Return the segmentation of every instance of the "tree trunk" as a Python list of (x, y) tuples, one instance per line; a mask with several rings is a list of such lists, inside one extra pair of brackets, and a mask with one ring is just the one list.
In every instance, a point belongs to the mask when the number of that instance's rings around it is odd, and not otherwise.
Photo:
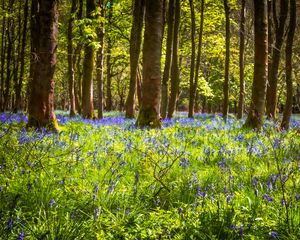
[(242, 0), (241, 3), (241, 10), (240, 15), (241, 13), (240, 28), (240, 38), (239, 57), (239, 73), (240, 77), (239, 88), (239, 94), (238, 111), (237, 118), (240, 119), (243, 117), (244, 111), (245, 92), (245, 88), (244, 69), (245, 49), (245, 4), (246, 0)]
[(54, 111), (54, 81), (53, 77), (56, 64), (56, 54), (58, 31), (58, 0), (50, 0), (44, 1), (32, 0), (33, 10), (31, 13), (32, 22), (31, 20), (31, 36), (32, 46), (34, 46), (32, 54), (34, 57), (32, 68), (32, 79), (30, 83), (30, 96), (28, 110), (29, 110), (28, 127), (46, 127), (50, 129), (57, 130), (58, 127)]
[(137, 75), (139, 58), (142, 39), (142, 31), (143, 27), (144, 13), (145, 5), (144, 0), (135, 0), (134, 2), (133, 19), (131, 31), (130, 46), (130, 80), (129, 91), (128, 96), (126, 102), (126, 115), (125, 113), (126, 118), (134, 118), (135, 112), (134, 107), (136, 87), (137, 81), (136, 83)]
[(254, 20), (255, 42), (254, 70), (254, 76), (252, 88), (252, 93), (251, 104), (249, 114), (244, 126), (249, 128), (260, 129), (262, 125), (265, 111), (266, 84), (268, 74), (268, 23), (267, 4), (267, 0), (254, 0)]
[(195, 20), (195, 16), (194, 5), (193, 0), (189, 0), (191, 15), (191, 41), (192, 45), (191, 54), (191, 59), (190, 76), (190, 80), (189, 99), (189, 108), (188, 117), (191, 118), (193, 117), (194, 111), (194, 99), (193, 92), (197, 92), (194, 90), (195, 86), (194, 82), (195, 66), (195, 50), (196, 52), (195, 35), (196, 27)]
[[(98, 119), (103, 119), (103, 78), (104, 58), (104, 31), (105, 33), (104, 25), (104, 21), (101, 21), (100, 27), (98, 30), (98, 37), (100, 45), (100, 48), (98, 49), (97, 56), (97, 73), (96, 78), (97, 82), (98, 100)], [(100, 14), (101, 18), (105, 18), (105, 11), (104, 0), (100, 0), (99, 2), (100, 10), (101, 8), (101, 12)]]
[(198, 84), (199, 74), (200, 65), (202, 48), (202, 40), (203, 32), (204, 14), (204, 8), (205, 0), (201, 0), (201, 11), (200, 15), (201, 15), (199, 34), (198, 46), (198, 50), (196, 62), (195, 73), (195, 79), (194, 81), (190, 99), (189, 110), (190, 117), (192, 117), (194, 116), (195, 100)]
[(75, 88), (74, 63), (74, 59), (73, 55), (74, 55), (72, 39), (73, 37), (73, 29), (74, 15), (76, 11), (76, 0), (72, 0), (71, 10), (70, 15), (68, 22), (68, 30), (67, 35), (68, 45), (67, 50), (68, 48), (68, 79), (69, 99), (70, 113), (70, 117), (74, 117), (76, 113), (75, 102)]
[(21, 92), (23, 84), (24, 77), (25, 61), (25, 51), (27, 38), (27, 34), (28, 14), (28, 6), (29, 8), (28, 0), (26, 0), (24, 6), (24, 15), (23, 20), (22, 39), (20, 57), (20, 73), (15, 95), (16, 95), (15, 108), (16, 113), (17, 111), (22, 109), (22, 99)]
[(142, 79), (140, 70), (138, 67), (137, 76), (137, 90), (138, 106), (140, 107), (142, 103), (142, 82), (141, 84)]
[[(82, 91), (82, 116), (85, 118), (94, 118), (93, 94), (93, 81), (94, 59), (94, 50), (93, 45), (92, 47), (90, 43), (86, 43), (84, 47), (85, 55), (84, 54), (83, 69)], [(87, 18), (92, 19), (93, 19), (92, 13), (96, 8), (95, 0), (87, 0), (86, 4), (87, 14)], [(93, 38), (89, 40), (93, 41)]]
[(173, 39), (174, 35), (174, 9), (175, 5), (174, 4), (174, 0), (170, 0), (169, 2), (168, 11), (167, 25), (168, 25), (166, 49), (166, 57), (163, 75), (162, 86), (161, 110), (161, 115), (162, 119), (165, 119), (167, 114), (168, 102), (168, 90), (169, 86), (168, 85), (172, 60)]
[(136, 126), (143, 128), (144, 127), (161, 127), (160, 116), (160, 87), (161, 81), (160, 77), (161, 65), (162, 36), (163, 12), (163, 0), (146, 0), (145, 31), (144, 35), (143, 56), (143, 72), (142, 99), (142, 103), (137, 120)]
[[(5, 14), (3, 14), (2, 18), (2, 22), (1, 39), (1, 62), (0, 79), (0, 112), (4, 111), (4, 76), (5, 58), (6, 51), (5, 42), (5, 36), (6, 22), (6, 18)], [(2, 5), (2, 9), (4, 9), (5, 5), (3, 0)]]
[(178, 99), (179, 85), (179, 76), (178, 55), (178, 37), (179, 33), (180, 15), (180, 0), (175, 0), (175, 16), (174, 29), (173, 50), (172, 58), (171, 75), (171, 89), (168, 107), (168, 118), (171, 119), (176, 109), (176, 104)]
[(281, 55), (281, 51), (284, 40), (285, 26), (287, 17), (288, 9), (288, 0), (281, 0), (280, 3), (279, 23), (277, 17), (276, 5), (276, 1), (273, 0), (273, 14), (275, 34), (275, 45), (273, 49), (272, 56), (272, 62), (271, 69), (268, 80), (269, 84), (267, 89), (267, 93), (266, 106), (267, 111), (266, 113), (269, 118), (274, 118), (274, 120), (276, 116), (277, 102), (277, 92), (278, 72)]
[(286, 73), (286, 86), (287, 90), (286, 97), (286, 102), (281, 125), (281, 128), (284, 129), (288, 130), (289, 129), (289, 125), (290, 119), (292, 113), (293, 99), (293, 92), (292, 71), (292, 55), (294, 38), (296, 26), (296, 17), (297, 19), (296, 10), (296, 0), (290, 0), (290, 11), (289, 28), (287, 37), (285, 53), (286, 59), (285, 63)]
[[(106, 69), (107, 73), (106, 90), (106, 109), (107, 111), (111, 111), (113, 106), (112, 99), (112, 92), (111, 85), (112, 77), (111, 70), (112, 66), (111, 59), (111, 50), (112, 46), (110, 37), (111, 36), (107, 35), (107, 53), (106, 64), (107, 68)], [(110, 26), (111, 24), (113, 12), (113, 9), (112, 2), (108, 10), (108, 25)]]
[(228, 5), (228, 1), (226, 0), (224, 0), (224, 5), (226, 24), (225, 30), (226, 32), (226, 50), (225, 69), (224, 83), (223, 90), (224, 95), (223, 110), (223, 118), (226, 122), (227, 119), (229, 103), (229, 77), (230, 57), (230, 15), (230, 9)]

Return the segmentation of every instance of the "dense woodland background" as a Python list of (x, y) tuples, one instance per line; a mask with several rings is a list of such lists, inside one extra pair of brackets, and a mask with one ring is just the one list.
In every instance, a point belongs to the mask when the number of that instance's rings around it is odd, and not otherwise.
[[(103, 111), (126, 111), (126, 116), (131, 118), (135, 116), (135, 111), (140, 109), (144, 91), (154, 95), (152, 88), (157, 82), (146, 89), (143, 80), (143, 67), (153, 63), (145, 63), (142, 57), (157, 50), (153, 39), (146, 39), (147, 31), (156, 36), (157, 27), (161, 26), (162, 48), (159, 82), (159, 110), (162, 118), (173, 116), (175, 110), (182, 111), (189, 111), (189, 116), (193, 117), (194, 112), (222, 113), (226, 120), (227, 112), (236, 114), (241, 117), (250, 110), (254, 67), (254, 45), (255, 1), (241, 0), (237, 1), (229, 0), (176, 0), (152, 1), (108, 0), (85, 0), (47, 1), (34, 0), (30, 1), (0, 0), (0, 111), (30, 111), (30, 107), (44, 101), (42, 97), (37, 95), (30, 101), (29, 96), (34, 94), (33, 88), (40, 92), (49, 91), (51, 98), (53, 94), (53, 83), (44, 86), (31, 83), (35, 75), (34, 67), (36, 62), (51, 61), (53, 66), (46, 71), (54, 73), (55, 84), (54, 99), (54, 109), (70, 111), (70, 115), (81, 114), (86, 118), (103, 117)], [(286, 105), (286, 96), (292, 96), (292, 108), (294, 113), (299, 112), (300, 98), (300, 50), (299, 17), (293, 26), (292, 16), (300, 15), (300, 0), (273, 0), (255, 3), (260, 6), (267, 2), (268, 23), (269, 69), (266, 100), (266, 114), (272, 118), (276, 118), (276, 113), (282, 113)], [(287, 64), (286, 56), (289, 46), (292, 51), (291, 65), (292, 93), (286, 88)], [(55, 59), (43, 58), (42, 49), (50, 49), (58, 54), (55, 68)], [(149, 22), (161, 14), (161, 22), (156, 27)], [(38, 78), (45, 82), (46, 78), (42, 73)], [(46, 45), (51, 37), (53, 45)], [(151, 47), (145, 54), (145, 45)], [(43, 16), (51, 12), (49, 19)], [(295, 29), (294, 35), (290, 34), (291, 29)], [(44, 33), (48, 31), (53, 37)]]

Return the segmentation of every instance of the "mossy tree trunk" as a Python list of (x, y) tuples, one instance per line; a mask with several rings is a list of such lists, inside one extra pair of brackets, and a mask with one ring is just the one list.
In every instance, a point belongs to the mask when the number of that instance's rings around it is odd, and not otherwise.
[(172, 66), (171, 64), (171, 90), (169, 100), (167, 117), (170, 119), (173, 117), (175, 111), (179, 93), (179, 76), (178, 45), (179, 28), (180, 20), (180, 0), (175, 0), (175, 15), (173, 43)]
[(288, 0), (280, 0), (280, 8), (279, 19), (278, 21), (276, 2), (278, 1), (273, 0), (273, 14), (275, 34), (275, 44), (272, 50), (272, 63), (269, 75), (268, 82), (267, 92), (266, 105), (266, 113), (269, 118), (276, 118), (277, 100), (277, 91), (278, 75), (279, 67), (281, 56), (281, 51), (285, 36), (285, 32), (286, 28), (285, 28), (288, 11)]
[(244, 70), (245, 50), (245, 6), (246, 0), (242, 0), (241, 3), (241, 8), (240, 13), (241, 17), (240, 22), (240, 37), (239, 56), (239, 94), (238, 111), (237, 118), (240, 119), (243, 117), (244, 111), (245, 91), (245, 85)]
[[(104, 35), (105, 31), (104, 26), (104, 21), (102, 21), (98, 30), (98, 37), (100, 45), (100, 47), (97, 52), (97, 73), (96, 78), (97, 82), (98, 102), (98, 119), (102, 119), (103, 117), (103, 84), (104, 56)], [(105, 18), (105, 9), (104, 0), (99, 0), (100, 13), (102, 18)]]
[(163, 11), (163, 0), (146, 0), (145, 31), (144, 35), (143, 56), (143, 74), (142, 97), (142, 103), (136, 123), (136, 127), (161, 127), (160, 116), (160, 90), (161, 78), (160, 74), (161, 70), (161, 63), (162, 37)]
[[(86, 43), (84, 47), (84, 52), (85, 52), (83, 64), (83, 70), (82, 91), (82, 116), (85, 118), (93, 118), (94, 116), (93, 94), (93, 78), (94, 62), (94, 58), (95, 52), (94, 48), (90, 43)], [(86, 3), (87, 18), (92, 19), (93, 19), (92, 12), (95, 11), (96, 7), (95, 0), (87, 0)], [(94, 39), (90, 39), (91, 42)]]
[(252, 93), (251, 104), (248, 117), (244, 125), (244, 127), (248, 128), (259, 129), (262, 127), (263, 119), (265, 111), (266, 85), (268, 74), (268, 23), (267, 4), (267, 0), (254, 0), (254, 17), (255, 45), (254, 68), (254, 76), (252, 88)]
[(226, 19), (225, 30), (226, 38), (225, 43), (226, 47), (225, 66), (225, 72), (223, 90), (224, 97), (223, 102), (223, 118), (226, 122), (227, 118), (229, 105), (229, 77), (230, 57), (230, 8), (227, 0), (224, 0), (224, 4), (225, 18)]
[(29, 112), (28, 127), (46, 127), (50, 129), (57, 130), (58, 127), (54, 111), (54, 81), (53, 77), (56, 64), (56, 55), (58, 31), (58, 0), (50, 0), (44, 1), (32, 0), (31, 25), (31, 38), (32, 50), (31, 55), (33, 59), (31, 67), (32, 74), (32, 78), (30, 82), (30, 94), (28, 110)]
[(67, 36), (68, 44), (67, 48), (68, 52), (68, 80), (69, 96), (70, 116), (70, 117), (74, 117), (76, 113), (75, 102), (75, 84), (74, 65), (74, 56), (73, 58), (74, 52), (72, 40), (73, 36), (73, 30), (74, 14), (76, 11), (76, 0), (72, 0), (70, 15), (68, 22), (68, 29)]
[(297, 15), (296, 14), (296, 0), (290, 0), (289, 28), (287, 37), (285, 53), (286, 59), (285, 63), (286, 79), (286, 91), (287, 89), (286, 98), (285, 108), (284, 111), (281, 126), (282, 129), (289, 129), (289, 125), (290, 119), (292, 113), (293, 97), (293, 91), (292, 70), (292, 61), (293, 45), (296, 26)]
[(174, 0), (170, 0), (169, 2), (168, 11), (167, 24), (168, 28), (167, 33), (166, 53), (166, 57), (163, 75), (162, 84), (162, 88), (161, 109), (161, 115), (163, 119), (165, 119), (167, 114), (168, 102), (169, 82), (170, 72), (172, 61), (173, 38), (174, 30), (174, 12), (175, 4), (174, 6), (175, 1)]
[(129, 91), (128, 96), (126, 102), (126, 115), (125, 113), (126, 118), (134, 118), (135, 113), (134, 109), (135, 95), (137, 83), (138, 73), (138, 64), (139, 60), (140, 50), (142, 39), (142, 33), (144, 18), (144, 13), (145, 5), (144, 0), (135, 0), (134, 2), (133, 19), (131, 31), (130, 44), (130, 80)]

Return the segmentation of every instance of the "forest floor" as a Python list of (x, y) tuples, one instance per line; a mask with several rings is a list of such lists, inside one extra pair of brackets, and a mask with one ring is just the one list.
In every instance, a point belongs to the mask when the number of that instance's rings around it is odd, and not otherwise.
[(290, 132), (278, 131), (275, 123), (266, 122), (260, 132), (241, 129), (243, 121), (238, 121), (232, 116), (225, 125), (221, 117), (212, 115), (198, 115), (193, 119), (188, 119), (185, 114), (179, 114), (174, 119), (163, 121), (163, 129), (142, 130), (134, 128), (134, 120), (125, 120), (121, 114), (108, 113), (103, 120), (84, 120), (79, 117), (72, 119), (61, 113), (57, 115), (61, 129), (60, 133), (50, 133), (44, 130), (34, 131), (25, 129), (27, 116), (1, 113), (0, 118), (0, 239), (58, 239), (62, 240), (83, 239), (256, 239), (300, 239), (300, 123), (299, 116), (292, 118)]

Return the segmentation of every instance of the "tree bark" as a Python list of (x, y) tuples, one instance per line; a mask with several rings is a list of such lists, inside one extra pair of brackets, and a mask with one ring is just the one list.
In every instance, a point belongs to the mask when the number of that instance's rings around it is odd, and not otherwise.
[(173, 40), (174, 34), (174, 9), (175, 5), (174, 4), (175, 0), (169, 0), (168, 13), (167, 22), (168, 28), (167, 30), (166, 57), (163, 75), (162, 83), (162, 87), (161, 108), (161, 115), (162, 119), (165, 119), (167, 114), (168, 102), (168, 98), (169, 92), (168, 94), (170, 72), (172, 61)]
[(194, 80), (195, 68), (195, 54), (196, 50), (195, 37), (196, 26), (195, 21), (195, 16), (194, 5), (193, 0), (189, 0), (191, 15), (191, 42), (192, 46), (191, 53), (191, 57), (190, 76), (190, 80), (189, 99), (189, 108), (188, 117), (191, 118), (193, 117), (194, 109), (194, 99), (193, 92), (195, 92), (194, 88), (195, 88)]
[(144, 35), (143, 56), (143, 72), (142, 99), (142, 103), (136, 123), (136, 126), (141, 128), (148, 127), (161, 127), (160, 116), (160, 87), (161, 81), (160, 77), (161, 65), (162, 35), (163, 13), (163, 0), (146, 0), (145, 31)]
[[(100, 27), (98, 30), (98, 37), (100, 45), (100, 48), (98, 49), (97, 56), (97, 73), (96, 78), (97, 82), (98, 102), (98, 119), (103, 119), (103, 78), (104, 58), (104, 36), (105, 32), (104, 25), (104, 21), (101, 21)], [(100, 14), (101, 18), (105, 18), (105, 11), (104, 0), (100, 0), (99, 3), (101, 13)]]
[[(93, 47), (90, 43), (86, 43), (84, 47), (85, 55), (84, 54), (83, 69), (82, 91), (82, 116), (85, 118), (94, 118), (93, 92), (93, 78), (94, 62), (94, 58), (95, 52)], [(87, 0), (86, 4), (87, 14), (87, 18), (92, 19), (93, 19), (92, 13), (96, 8), (95, 0)], [(89, 40), (93, 41), (93, 38)]]
[[(106, 70), (107, 73), (106, 76), (107, 76), (106, 83), (106, 109), (107, 111), (111, 111), (113, 106), (112, 99), (112, 94), (111, 83), (112, 77), (111, 70), (112, 66), (111, 59), (111, 50), (112, 46), (111, 41), (109, 34), (107, 36), (107, 47)], [(111, 23), (113, 14), (113, 5), (111, 4), (108, 10), (108, 24), (110, 27)]]
[(245, 49), (245, 4), (246, 0), (242, 0), (241, 3), (241, 10), (240, 15), (241, 13), (240, 28), (240, 37), (239, 56), (239, 73), (240, 77), (239, 88), (239, 94), (238, 111), (237, 118), (240, 119), (243, 117), (244, 111), (245, 92), (245, 88), (244, 69)]
[[(0, 112), (3, 112), (4, 110), (4, 79), (5, 55), (6, 53), (5, 40), (6, 42), (5, 38), (6, 18), (5, 14), (4, 13), (2, 17), (2, 21), (1, 40), (1, 62), (0, 81)], [(3, 0), (2, 5), (2, 9), (4, 9), (5, 5)]]
[(292, 113), (293, 101), (293, 91), (292, 70), (292, 61), (293, 45), (296, 26), (296, 21), (297, 17), (296, 12), (297, 7), (296, 6), (296, 0), (290, 0), (290, 11), (289, 22), (289, 26), (286, 44), (285, 53), (286, 59), (285, 63), (286, 77), (286, 87), (287, 91), (286, 96), (286, 100), (285, 107), (281, 124), (281, 128), (287, 130), (289, 129), (289, 125), (290, 119)]
[(77, 1), (76, 0), (72, 0), (70, 15), (68, 22), (68, 30), (67, 34), (68, 46), (67, 48), (68, 52), (68, 79), (69, 99), (70, 113), (70, 117), (74, 117), (76, 113), (75, 102), (75, 84), (74, 65), (74, 53), (72, 40), (73, 36), (73, 29), (74, 15), (76, 11), (77, 6), (76, 5)]
[(250, 111), (247, 119), (244, 125), (244, 127), (257, 129), (261, 128), (265, 111), (266, 85), (268, 74), (268, 23), (267, 4), (267, 0), (254, 0), (254, 17), (255, 45), (254, 68), (254, 76), (252, 88), (252, 93)]
[(28, 6), (29, 8), (28, 0), (26, 0), (24, 6), (23, 10), (24, 12), (23, 22), (22, 35), (22, 39), (20, 57), (20, 72), (19, 79), (17, 84), (16, 91), (15, 96), (16, 94), (15, 108), (16, 113), (17, 111), (22, 109), (22, 99), (21, 92), (23, 84), (24, 77), (25, 61), (25, 51), (27, 38), (27, 34), (28, 14)]
[(32, 6), (33, 4), (31, 15), (32, 20), (31, 23), (31, 38), (33, 49), (32, 56), (34, 56), (32, 63), (32, 79), (30, 83), (30, 96), (28, 110), (29, 110), (28, 127), (46, 127), (53, 130), (57, 130), (58, 127), (54, 111), (54, 81), (53, 77), (56, 64), (56, 54), (58, 31), (58, 0), (50, 0), (44, 1), (32, 0)]
[(144, 13), (145, 5), (144, 0), (135, 0), (134, 2), (133, 19), (131, 31), (130, 46), (130, 80), (129, 91), (128, 96), (126, 102), (126, 115), (125, 113), (126, 118), (134, 118), (135, 112), (134, 108), (135, 96), (137, 81), (137, 75), (139, 58), (142, 39), (142, 31), (143, 27)]
[(198, 46), (198, 50), (196, 62), (195, 73), (195, 79), (194, 81), (190, 99), (189, 110), (189, 117), (193, 117), (194, 116), (195, 106), (195, 100), (198, 84), (199, 74), (201, 57), (202, 49), (202, 40), (203, 32), (204, 14), (204, 8), (205, 0), (201, 0), (201, 10), (200, 14), (201, 16), (199, 34)]
[(223, 106), (223, 118), (226, 122), (227, 118), (229, 105), (229, 77), (230, 57), (230, 15), (230, 9), (228, 5), (228, 1), (226, 0), (224, 0), (224, 5), (226, 24), (225, 28), (226, 34), (226, 49), (225, 68), (225, 72), (223, 90), (224, 97)]
[(179, 75), (178, 54), (178, 37), (179, 33), (180, 15), (180, 0), (175, 0), (175, 16), (174, 29), (173, 50), (172, 58), (171, 75), (171, 89), (168, 107), (168, 112), (167, 116), (170, 120), (172, 118), (176, 109), (177, 99), (178, 101), (179, 85)]
[(281, 55), (281, 51), (284, 40), (285, 26), (287, 17), (288, 9), (288, 0), (280, 0), (280, 4), (279, 23), (277, 17), (276, 5), (276, 1), (273, 0), (273, 16), (274, 20), (275, 38), (275, 45), (272, 52), (272, 61), (271, 70), (269, 74), (268, 83), (266, 105), (267, 112), (266, 113), (269, 118), (276, 118), (277, 100), (277, 90), (278, 76), (278, 72)]

